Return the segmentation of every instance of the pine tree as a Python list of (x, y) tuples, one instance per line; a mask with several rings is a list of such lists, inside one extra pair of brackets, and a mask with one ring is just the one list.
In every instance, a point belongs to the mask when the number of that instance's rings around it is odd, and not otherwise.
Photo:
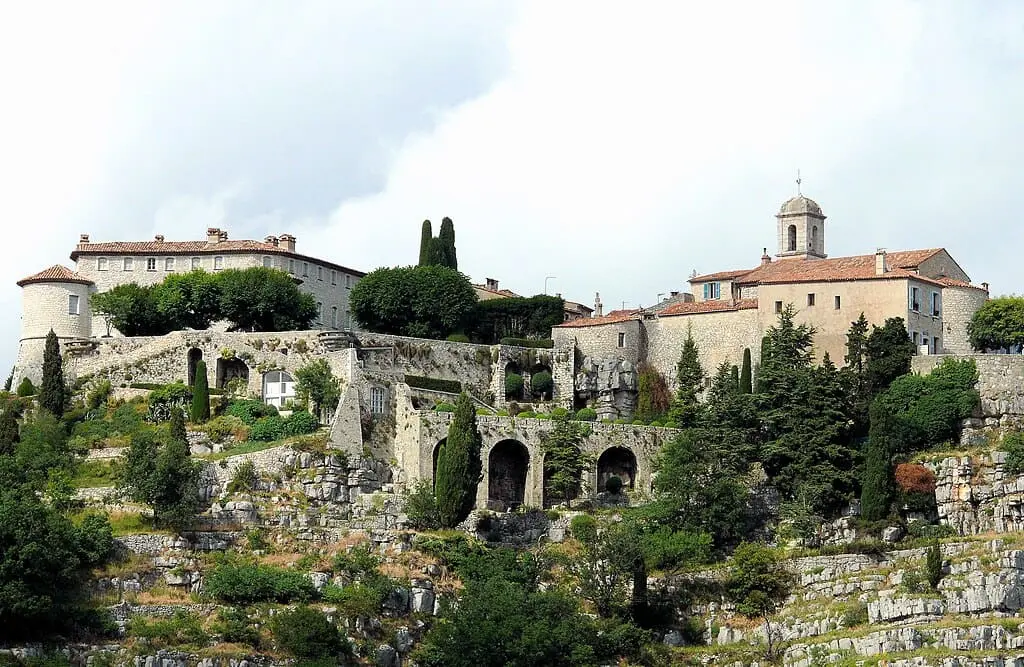
[[(198, 490), (198, 468), (193, 464), (186, 441), (173, 438), (165, 445), (158, 456), (151, 484), (152, 497), (150, 501), (157, 523), (179, 531), (187, 527), (199, 510), (200, 500)], [(184, 427), (183, 415), (178, 411), (182, 431)]]
[(677, 390), (676, 399), (670, 411), (670, 420), (676, 423), (679, 427), (686, 428), (692, 426), (699, 416), (700, 406), (698, 397), (702, 390), (705, 374), (700, 364), (698, 347), (692, 336), (692, 331), (688, 329), (687, 336), (684, 342), (680, 358), (676, 367)]
[(62, 361), (57, 337), (52, 328), (47, 335), (44, 349), (42, 382), (39, 394), (39, 402), (40, 406), (59, 418), (63, 415), (67, 396), (67, 390), (64, 380)]
[(740, 392), (746, 394), (751, 394), (753, 390), (752, 379), (752, 371), (751, 354), (749, 348), (744, 348), (742, 367), (740, 375), (739, 386)]
[(867, 378), (866, 368), (867, 356), (868, 322), (862, 312), (860, 317), (852, 323), (847, 335), (846, 353), (845, 358), (846, 365), (843, 370), (843, 375), (851, 395), (853, 408), (854, 432), (858, 437), (866, 434), (868, 426), (868, 411), (871, 400), (871, 391)]
[(457, 270), (458, 266), (457, 255), (455, 243), (455, 234), (453, 221), (446, 216), (442, 221), (438, 238), (440, 249), (440, 261), (441, 265)]
[(431, 248), (431, 244), (433, 240), (432, 225), (429, 219), (422, 222), (421, 236), (418, 266), (427, 266), (430, 262)]
[(730, 372), (730, 377), (732, 385), (735, 387), (736, 391), (739, 391), (740, 387), (740, 373), (739, 369), (736, 365), (732, 365)]
[(876, 396), (886, 389), (898, 377), (909, 373), (914, 352), (914, 346), (910, 338), (902, 318), (888, 318), (882, 327), (875, 326), (866, 341), (865, 348), (866, 356), (865, 371), (872, 396)]
[(481, 477), (482, 464), (480, 456), (482, 441), (476, 422), (475, 408), (468, 394), (462, 392), (457, 401), (453, 419), (445, 443), (440, 447), (435, 480), (435, 495), (442, 527), (452, 528), (468, 515), (475, 500), (476, 489)]
[(10, 405), (0, 415), (0, 455), (14, 454), (15, 446), (20, 441), (19, 429), (16, 412)]
[(874, 400), (870, 407), (870, 431), (865, 451), (864, 477), (862, 481), (861, 516), (868, 521), (877, 521), (887, 517), (895, 494), (892, 465), (892, 446), (891, 439), (898, 429), (895, 420), (881, 400)]
[(208, 382), (206, 365), (203, 360), (199, 360), (196, 364), (194, 385), (192, 389), (192, 399), (190, 415), (191, 421), (196, 424), (204, 422), (208, 420), (210, 416), (210, 403)]

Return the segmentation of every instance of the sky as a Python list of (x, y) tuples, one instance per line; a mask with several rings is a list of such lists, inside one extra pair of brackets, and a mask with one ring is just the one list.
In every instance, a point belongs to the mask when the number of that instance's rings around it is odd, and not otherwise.
[(523, 295), (550, 292), (591, 305), (598, 291), (606, 309), (652, 305), (662, 293), (685, 289), (689, 274), (756, 266), (764, 247), (775, 252), (775, 212), (795, 192), (798, 169), (804, 194), (817, 200), (826, 215), (826, 251), (832, 256), (945, 246), (976, 282), (990, 282), (993, 294), (1021, 292), (1024, 192), (1019, 156), (1024, 155), (1024, 4), (1017, 2), (900, 1), (640, 2), (441, 0), (162, 1), (69, 3), (45, 0), (0, 6), (0, 201), (5, 239), (0, 267), (0, 365), (14, 363), (22, 298), (15, 281), (56, 263), (65, 263), (81, 232), (93, 240), (202, 239), (208, 226), (226, 228), (232, 240), (293, 233), (299, 251), (363, 270), (416, 262), (422, 220), (454, 219), (460, 269), (478, 283), (489, 277)]

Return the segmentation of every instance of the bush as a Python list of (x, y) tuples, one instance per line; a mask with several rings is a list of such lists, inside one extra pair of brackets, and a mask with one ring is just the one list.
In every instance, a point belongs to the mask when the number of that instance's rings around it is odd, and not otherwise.
[(598, 527), (598, 522), (592, 515), (582, 514), (572, 518), (570, 525), (570, 530), (573, 537), (583, 543), (591, 543), (596, 539)]
[(405, 511), (410, 526), (417, 530), (434, 530), (440, 528), (441, 522), (431, 482), (420, 479), (406, 498)]
[(259, 418), (270, 416), (275, 416), (279, 413), (275, 407), (258, 400), (248, 399), (231, 401), (225, 412), (226, 415), (236, 417), (246, 424), (252, 426)]
[(447, 380), (406, 374), (404, 377), (406, 383), (411, 387), (457, 394), (462, 392), (462, 386), (460, 382), (452, 380)]
[(553, 379), (551, 373), (547, 371), (542, 371), (531, 375), (531, 390), (534, 395), (549, 398), (553, 395)]
[(316, 591), (310, 579), (303, 573), (278, 567), (243, 563), (224, 562), (215, 567), (206, 579), (205, 586), (206, 594), (221, 601), (236, 604), (251, 604), (263, 602), (289, 603), (295, 601), (307, 601), (316, 598)]
[(439, 412), (445, 412), (450, 413), (455, 411), (455, 405), (447, 402), (443, 402), (435, 405), (434, 411)]
[(553, 349), (554, 343), (552, 339), (532, 339), (522, 338), (506, 337), (500, 339), (500, 344), (510, 346), (530, 348)]
[(252, 425), (249, 434), (249, 441), (270, 442), (283, 438), (286, 434), (286, 420), (277, 415), (258, 418)]
[(249, 428), (242, 420), (237, 417), (226, 415), (213, 418), (201, 428), (210, 438), (214, 442), (222, 443), (230, 438), (237, 442), (241, 442), (247, 440), (249, 435)]
[(315, 432), (318, 428), (318, 421), (312, 414), (307, 411), (293, 411), (293, 413), (284, 419), (284, 434), (288, 436), (294, 436), (303, 435)]
[(936, 486), (936, 479), (934, 473), (925, 466), (919, 464), (904, 463), (897, 465), (895, 472), (896, 483), (903, 492), (929, 494), (934, 493)]
[(375, 573), (382, 562), (380, 557), (374, 552), (370, 543), (362, 543), (352, 547), (347, 551), (339, 553), (335, 556), (332, 562), (332, 571), (337, 574), (344, 574), (353, 579), (362, 576)]
[(245, 460), (236, 468), (233, 476), (227, 487), (228, 493), (249, 492), (254, 490), (259, 480), (259, 478), (252, 460)]
[(632, 420), (631, 424), (634, 425), (642, 425), (640, 426), (646, 425), (646, 423), (643, 419), (637, 418), (636, 418)]
[(469, 343), (470, 341), (469, 337), (462, 333), (455, 333), (448, 336), (446, 340), (450, 342), (465, 343)]
[(628, 422), (624, 419), (616, 419), (611, 423), (618, 425), (624, 425)]
[(93, 388), (87, 393), (85, 401), (85, 407), (89, 410), (96, 410), (107, 401), (112, 391), (112, 386), (109, 380), (101, 380), (95, 384)]
[(491, 416), (495, 414), (492, 411), (485, 408), (476, 408), (476, 416)]
[(597, 414), (595, 410), (589, 407), (585, 407), (576, 412), (575, 419), (579, 421), (584, 421), (593, 422), (597, 420)]
[(27, 376), (22, 379), (17, 388), (16, 392), (19, 397), (28, 397), (36, 395), (36, 388), (30, 379)]
[(1000, 450), (1006, 453), (1006, 457), (1003, 467), (1005, 472), (1009, 473), (1014, 475), (1024, 473), (1024, 432), (1020, 431), (1010, 431), (1005, 434), (1001, 443)]
[(293, 610), (282, 611), (273, 617), (270, 623), (271, 632), (276, 643), (279, 648), (301, 659), (327, 659), (336, 658), (341, 655), (351, 655), (353, 651), (347, 640), (321, 611), (304, 606), (300, 606)]
[(525, 410), (518, 413), (515, 417), (522, 418), (532, 418), (536, 417), (536, 413), (531, 410)]
[(244, 609), (233, 607), (220, 609), (218, 620), (213, 626), (213, 630), (219, 635), (222, 642), (248, 645), (258, 650), (260, 646), (260, 633), (253, 625)]
[(517, 398), (521, 396), (524, 385), (523, 379), (521, 375), (513, 372), (507, 372), (505, 378), (505, 392), (506, 398)]
[(649, 426), (656, 427), (662, 427), (663, 423), (661, 421), (655, 420), (650, 423)]
[(620, 477), (613, 475), (606, 480), (605, 488), (609, 494), (618, 494), (622, 489), (623, 483)]
[(201, 617), (178, 610), (172, 618), (154, 619), (150, 620), (140, 616), (135, 616), (129, 619), (126, 629), (128, 635), (142, 639), (154, 647), (165, 647), (187, 645), (202, 647), (210, 640), (207, 634), (203, 629)]
[(181, 382), (164, 385), (150, 392), (148, 399), (149, 405), (149, 420), (156, 422), (161, 422), (170, 420), (173, 409), (178, 408), (187, 412), (192, 400), (192, 390)]
[(569, 414), (568, 410), (562, 407), (557, 407), (552, 409), (549, 416), (553, 419), (563, 419), (568, 418)]

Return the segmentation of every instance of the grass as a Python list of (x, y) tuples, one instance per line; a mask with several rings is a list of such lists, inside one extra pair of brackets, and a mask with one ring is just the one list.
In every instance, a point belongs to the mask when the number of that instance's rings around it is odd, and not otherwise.
[(123, 465), (119, 460), (88, 460), (80, 462), (77, 467), (72, 482), (74, 488), (88, 488), (111, 487), (115, 485)]
[(143, 517), (141, 513), (135, 512), (113, 512), (108, 515), (114, 537), (132, 534), (149, 533), (169, 534), (169, 531), (154, 528), (150, 517)]

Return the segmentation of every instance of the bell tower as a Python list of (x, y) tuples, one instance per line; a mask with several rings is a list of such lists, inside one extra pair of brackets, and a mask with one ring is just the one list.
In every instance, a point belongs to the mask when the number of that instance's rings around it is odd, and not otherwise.
[(825, 216), (815, 201), (802, 195), (800, 191), (801, 178), (797, 177), (798, 195), (786, 201), (781, 207), (777, 216), (778, 248), (777, 257), (806, 259), (825, 258)]

